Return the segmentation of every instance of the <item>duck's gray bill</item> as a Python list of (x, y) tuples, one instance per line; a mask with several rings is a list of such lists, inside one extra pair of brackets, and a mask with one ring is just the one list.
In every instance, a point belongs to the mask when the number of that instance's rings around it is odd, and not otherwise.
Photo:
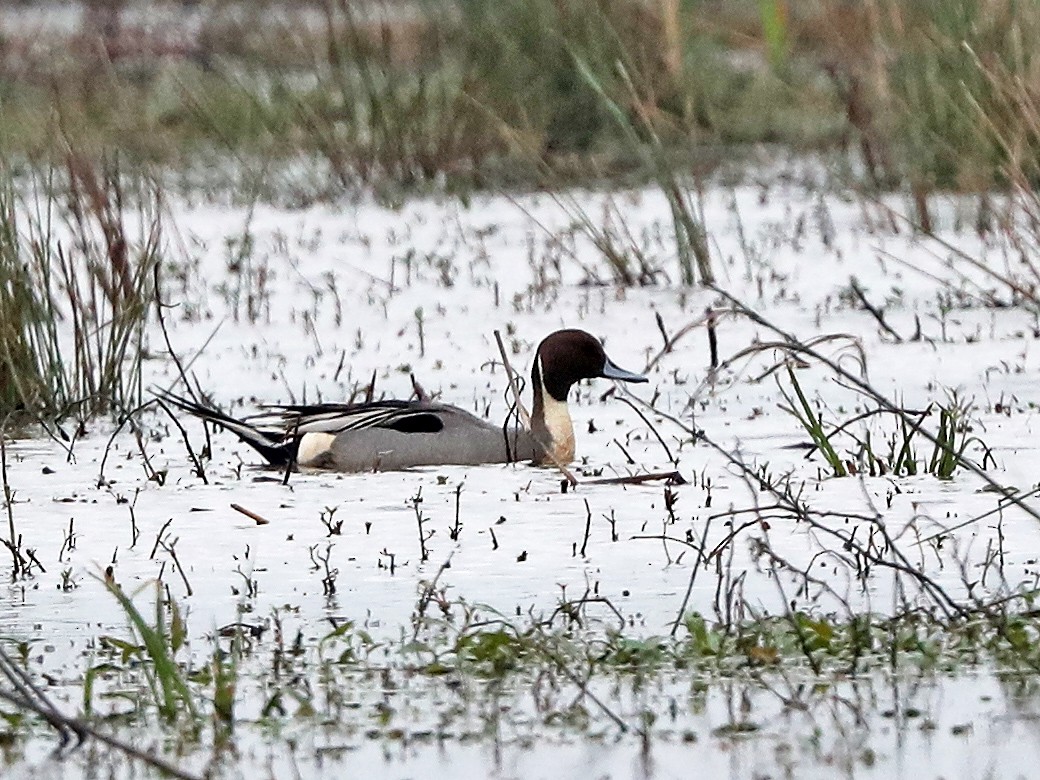
[(645, 383), (649, 381), (648, 377), (628, 371), (617, 366), (607, 359), (602, 372), (603, 377), (621, 381), (637, 383)]

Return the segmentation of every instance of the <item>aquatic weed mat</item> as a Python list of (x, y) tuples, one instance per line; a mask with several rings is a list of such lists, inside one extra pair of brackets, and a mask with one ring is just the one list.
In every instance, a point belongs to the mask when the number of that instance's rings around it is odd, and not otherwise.
[[(720, 772), (793, 773), (804, 776), (891, 774), (894, 764), (942, 774), (975, 765), (984, 772), (1020, 773), (1030, 753), (1009, 750), (979, 762), (978, 751), (1008, 744), (1028, 726), (1035, 689), (1035, 652), (1007, 641), (1008, 632), (1025, 632), (1035, 646), (1036, 618), (998, 623), (986, 617), (947, 625), (919, 615), (897, 619), (862, 618), (845, 625), (799, 615), (729, 627), (708, 627), (699, 616), (690, 616), (681, 638), (649, 637), (639, 639), (575, 624), (586, 607), (540, 619), (507, 619), (491, 610), (461, 603), (441, 603), (436, 619), (416, 616), (414, 628), (396, 640), (376, 643), (364, 628), (343, 622), (320, 637), (305, 635), (290, 610), (272, 615), (269, 634), (246, 623), (224, 627), (216, 637), (198, 643), (209, 650), (183, 652), (183, 673), (197, 712), (182, 707), (164, 715), (148, 690), (145, 648), (107, 635), (93, 651), (86, 681), (51, 679), (48, 688), (59, 702), (83, 694), (90, 722), (143, 751), (173, 757), (184, 776), (247, 776), (259, 770), (322, 777), (359, 769), (397, 776), (451, 776), (462, 770), (499, 775), (541, 776), (563, 769), (584, 777), (587, 764), (599, 775), (682, 776), (691, 760)], [(33, 722), (19, 723), (8, 744), (9, 755), (31, 762), (48, 777), (89, 775), (89, 764), (100, 762), (111, 776), (136, 776), (131, 759), (121, 750), (90, 745), (44, 759), (40, 745), (49, 735)]]

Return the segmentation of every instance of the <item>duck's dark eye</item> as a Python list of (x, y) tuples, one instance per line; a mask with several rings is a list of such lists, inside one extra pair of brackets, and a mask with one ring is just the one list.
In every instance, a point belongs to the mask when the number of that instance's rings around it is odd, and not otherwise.
[(444, 424), (440, 417), (431, 413), (415, 413), (395, 418), (384, 426), (402, 433), (436, 433), (442, 431)]

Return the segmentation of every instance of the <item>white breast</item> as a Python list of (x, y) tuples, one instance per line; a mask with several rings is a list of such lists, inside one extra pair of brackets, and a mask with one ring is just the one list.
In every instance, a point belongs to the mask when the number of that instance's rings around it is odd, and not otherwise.
[(305, 433), (300, 439), (297, 457), (297, 463), (302, 466), (307, 466), (312, 464), (329, 452), (335, 437), (332, 433)]

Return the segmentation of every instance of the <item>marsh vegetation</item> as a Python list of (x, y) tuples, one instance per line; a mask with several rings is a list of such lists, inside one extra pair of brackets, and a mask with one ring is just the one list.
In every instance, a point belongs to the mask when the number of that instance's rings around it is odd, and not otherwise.
[[(0, 45), (0, 470), (4, 499), (0, 655), (0, 765), (7, 776), (341, 777), (346, 768), (398, 775), (681, 775), (691, 762), (728, 776), (1027, 776), (1035, 764), (1040, 516), (1034, 363), (1038, 324), (1035, 64), (1031, 49), (1040, 11), (1014, 2), (562, 2), (213, 3), (56, 4), (39, 17), (18, 4), (0, 4), (7, 31)], [(265, 470), (235, 438), (176, 417), (152, 392), (173, 389), (243, 415), (268, 403), (434, 396), (498, 421), (510, 411), (503, 359), (522, 373), (542, 335), (567, 325), (601, 336), (612, 356), (652, 377), (646, 391), (582, 383), (571, 398), (580, 458), (566, 470), (515, 465), (350, 475)]]

